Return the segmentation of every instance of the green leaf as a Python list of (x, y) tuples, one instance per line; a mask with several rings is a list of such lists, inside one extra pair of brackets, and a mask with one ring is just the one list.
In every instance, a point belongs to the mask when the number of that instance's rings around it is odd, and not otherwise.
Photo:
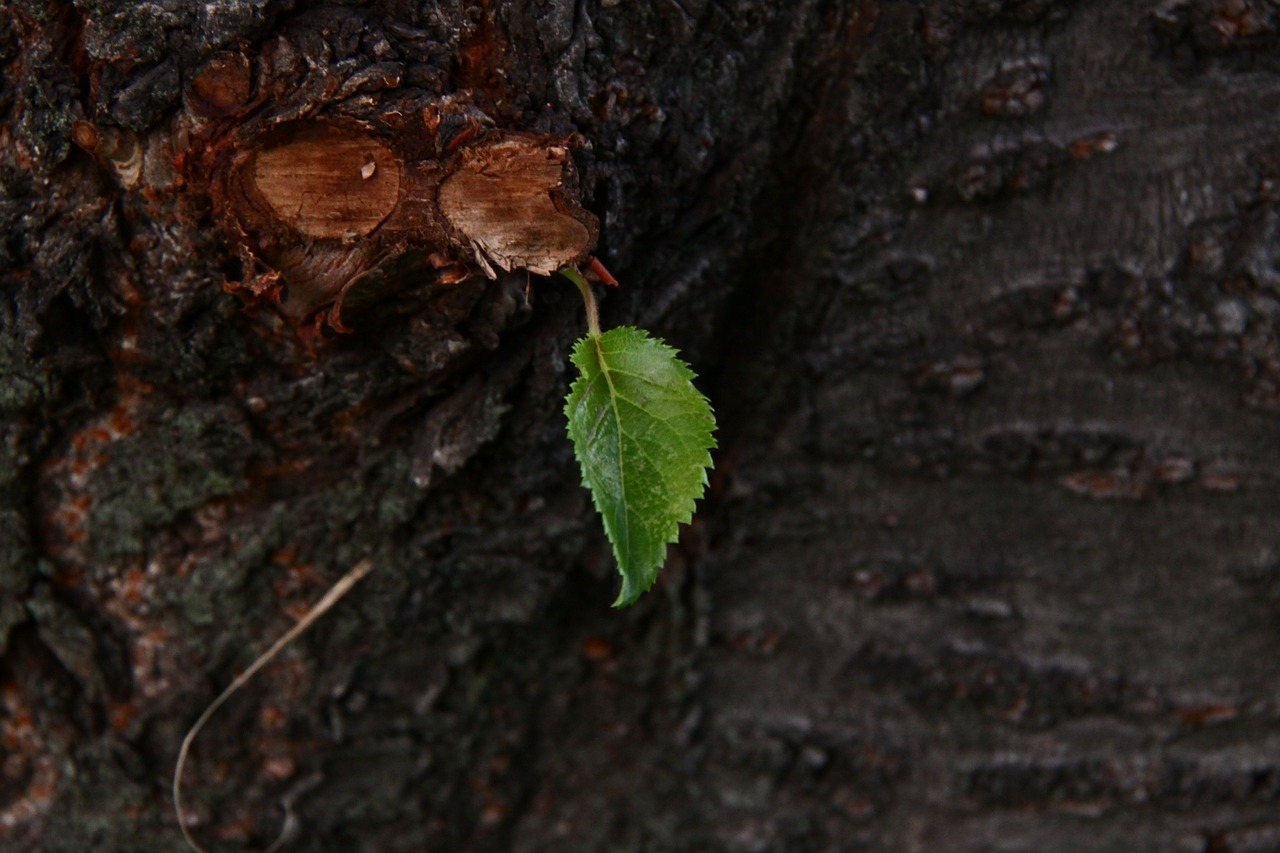
[(629, 605), (651, 587), (665, 558), (667, 544), (676, 541), (679, 524), (690, 522), (696, 501), (706, 488), (715, 421), (709, 401), (692, 385), (693, 373), (670, 346), (638, 329), (620, 326), (599, 335), (589, 335), (577, 342), (571, 357), (581, 374), (572, 386), (565, 405), (569, 433), (586, 485), (601, 516), (624, 582), (614, 607)]

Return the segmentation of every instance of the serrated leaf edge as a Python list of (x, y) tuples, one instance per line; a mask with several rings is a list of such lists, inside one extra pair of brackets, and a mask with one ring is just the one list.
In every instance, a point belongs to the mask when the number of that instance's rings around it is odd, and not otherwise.
[[(679, 376), (705, 406), (710, 422), (703, 457), (699, 464), (700, 484), (698, 491), (672, 508), (676, 523), (670, 532), (660, 534), (662, 544), (668, 546), (679, 540), (679, 527), (690, 523), (695, 512), (697, 501), (702, 498), (709, 483), (709, 471), (713, 464), (711, 450), (716, 448), (714, 409), (709, 400), (693, 383), (696, 375), (690, 366), (679, 357), (679, 351), (661, 339), (633, 326), (619, 326), (598, 335), (589, 334), (575, 342), (571, 358), (580, 375), (572, 383), (565, 402), (564, 413), (571, 429), (573, 421), (574, 396), (581, 394), (578, 405), (582, 405), (585, 400), (588, 379), (578, 358), (587, 343), (592, 348), (596, 365), (609, 387), (609, 398), (619, 443), (614, 449), (618, 464), (619, 483), (625, 496), (623, 455), (621, 441), (625, 434), (617, 402), (620, 396), (611, 374), (621, 372), (660, 387), (665, 387), (648, 376), (611, 370), (607, 365), (603, 343), (604, 337), (612, 333), (624, 332), (636, 335), (638, 344), (654, 344), (670, 358)], [(622, 570), (621, 548), (605, 523), (605, 530), (623, 581), (621, 590), (612, 607), (623, 607), (633, 603), (655, 583), (665, 558), (654, 566), (643, 588), (635, 587), (629, 574)], [(593, 505), (603, 521), (607, 518), (601, 497), (588, 481), (586, 467), (570, 430), (569, 434), (582, 475), (582, 484), (590, 493)], [(629, 520), (630, 509), (624, 500), (621, 504), (624, 519)], [(629, 537), (629, 525), (624, 523), (621, 531)]]

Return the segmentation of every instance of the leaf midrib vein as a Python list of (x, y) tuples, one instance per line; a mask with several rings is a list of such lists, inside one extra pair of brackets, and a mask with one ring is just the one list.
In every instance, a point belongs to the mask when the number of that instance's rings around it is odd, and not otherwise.
[(609, 400), (616, 426), (616, 454), (620, 492), (623, 498), (620, 505), (622, 516), (620, 534), (624, 546), (617, 549), (620, 556), (626, 555), (629, 563), (630, 551), (630, 539), (629, 516), (624, 461), (621, 448), (623, 432), (621, 416), (617, 405), (618, 393), (605, 357), (601, 336), (593, 334), (592, 343), (596, 350), (597, 361), (609, 390)]

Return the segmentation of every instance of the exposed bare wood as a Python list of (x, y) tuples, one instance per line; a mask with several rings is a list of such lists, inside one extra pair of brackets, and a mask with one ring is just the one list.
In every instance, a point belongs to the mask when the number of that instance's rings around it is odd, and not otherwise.
[(594, 245), (594, 234), (583, 222), (583, 214), (570, 211), (578, 206), (566, 184), (566, 171), (571, 167), (568, 148), (533, 137), (507, 136), (489, 143), (471, 146), (462, 151), (461, 164), (440, 187), (440, 204), (445, 217), (495, 266), (504, 271), (524, 269), (547, 276), (566, 265), (584, 259)]
[(304, 238), (350, 240), (367, 235), (390, 215), (399, 200), (401, 168), (393, 153), (368, 135), (342, 131), (330, 125), (304, 126), (287, 139), (256, 152), (245, 168), (249, 169), (253, 185), (270, 207), (281, 224), (296, 229)]

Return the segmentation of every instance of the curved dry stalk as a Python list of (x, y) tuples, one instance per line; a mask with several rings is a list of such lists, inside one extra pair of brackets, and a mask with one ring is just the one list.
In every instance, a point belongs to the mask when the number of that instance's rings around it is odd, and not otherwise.
[(182, 777), (192, 744), (200, 732), (216, 711), (263, 667), (308, 629), (374, 568), (372, 560), (366, 559), (359, 562), (341, 578), (333, 584), (321, 599), (305, 613), (298, 623), (279, 638), (234, 679), (205, 709), (188, 731), (181, 744), (172, 780), (172, 798), (179, 826), (185, 841), (195, 853), (206, 853), (188, 831), (183, 815), (182, 794)]

